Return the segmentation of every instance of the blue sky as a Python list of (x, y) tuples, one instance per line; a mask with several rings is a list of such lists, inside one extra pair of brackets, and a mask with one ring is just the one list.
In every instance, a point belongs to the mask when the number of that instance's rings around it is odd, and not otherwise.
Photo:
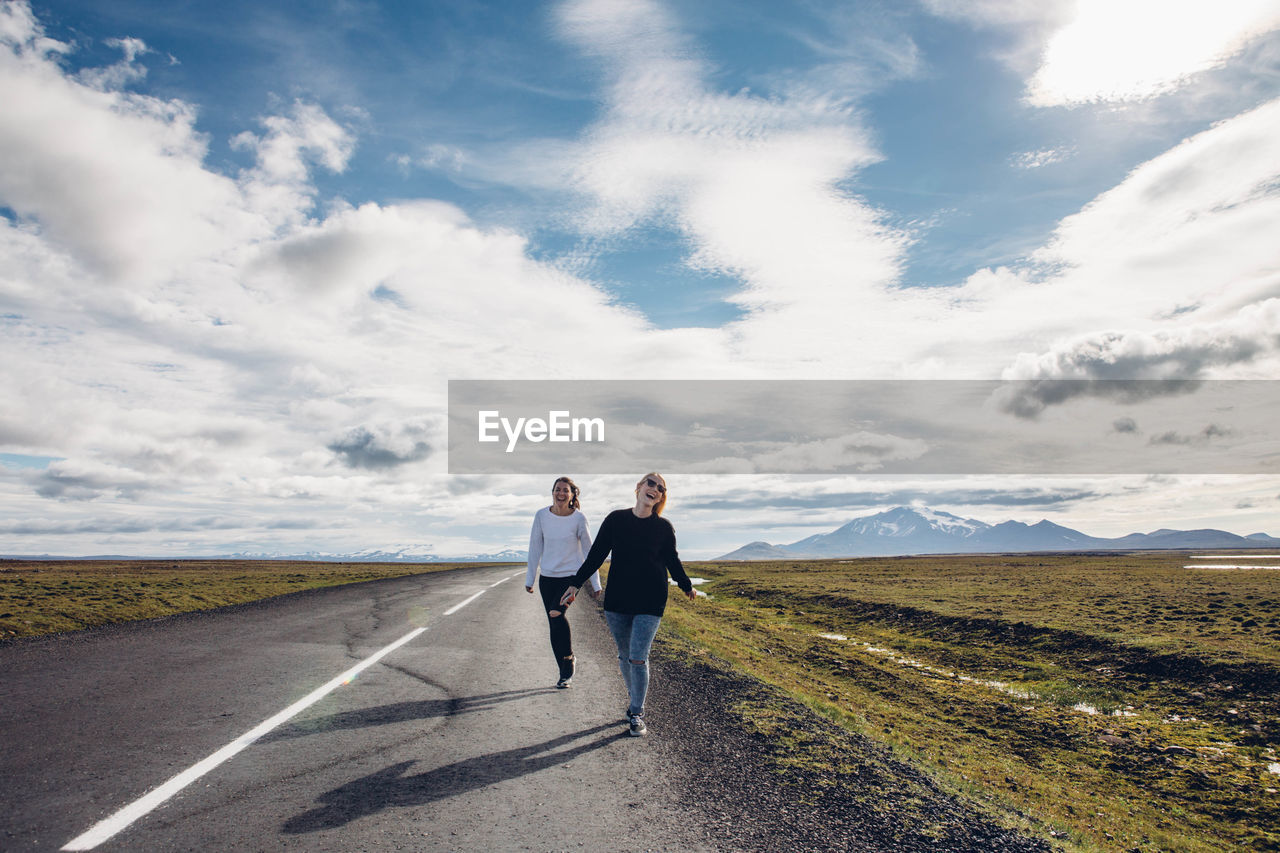
[[(319, 105), (355, 130), (360, 141), (342, 172), (313, 175), (322, 196), (340, 196), (352, 202), (434, 198), (460, 205), (476, 222), (510, 225), (531, 236), (535, 255), (552, 261), (582, 248), (582, 235), (562, 221), (575, 199), (494, 179), (482, 164), (538, 139), (570, 141), (588, 131), (599, 113), (599, 63), (567, 50), (552, 5), (507, 3), (365, 4), (288, 3), (166, 4), (123, 2), (44, 4), (50, 33), (81, 46), (66, 62), (70, 69), (107, 65), (120, 58), (107, 32), (129, 33), (150, 48), (140, 59), (148, 74), (132, 88), (197, 106), (197, 129), (209, 135), (208, 165), (229, 172), (252, 164), (251, 154), (230, 144), (237, 135), (296, 98)], [(904, 285), (956, 285), (980, 268), (1015, 262), (1038, 247), (1056, 222), (1120, 181), (1129, 169), (1221, 119), (1224, 112), (1262, 102), (1257, 92), (1189, 114), (1148, 105), (1158, 117), (1137, 119), (1109, 105), (1045, 110), (1023, 102), (1024, 78), (996, 56), (1011, 37), (896, 3), (845, 4), (674, 4), (710, 68), (710, 83), (727, 94), (748, 90), (767, 100), (803, 77), (829, 75), (827, 95), (854, 105), (881, 157), (840, 186), (846, 192), (866, 199), (887, 221), (916, 233), (920, 241), (905, 259)], [(618, 237), (592, 260), (592, 276), (661, 326), (719, 325), (740, 314), (722, 299), (733, 280), (684, 269), (688, 248), (678, 233), (655, 220)], [(1056, 161), (1037, 168), (1018, 168), (1018, 161), (1038, 152), (1058, 152)]]
[[(1280, 4), (985, 0), (897, 2), (240, 3), (6, 2), (0, 9), (0, 86), (9, 103), (0, 122), (0, 242), (5, 412), (0, 415), (0, 553), (209, 553), (229, 550), (342, 550), (425, 543), (449, 554), (519, 545), (543, 489), (534, 478), (449, 478), (442, 455), (445, 382), (451, 378), (1280, 378), (1280, 259), (1273, 236), (1280, 221)], [(687, 542), (703, 557), (760, 537), (787, 542), (897, 502), (915, 500), (992, 521), (1046, 517), (1102, 536), (1171, 525), (1280, 533), (1280, 478), (1087, 478), (855, 479), (815, 475), (789, 478), (687, 477)], [(628, 497), (626, 482), (590, 480), (599, 515)]]

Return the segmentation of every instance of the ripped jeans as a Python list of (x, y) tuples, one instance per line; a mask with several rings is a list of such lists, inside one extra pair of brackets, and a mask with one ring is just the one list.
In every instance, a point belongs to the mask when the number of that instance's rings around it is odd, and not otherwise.
[[(558, 665), (561, 679), (570, 677), (574, 674), (572, 638), (571, 631), (565, 608), (560, 606), (559, 601), (564, 592), (572, 583), (573, 577), (554, 577), (540, 576), (538, 580), (538, 588), (548, 619), (551, 646)], [(560, 611), (560, 616), (550, 617), (551, 610)]]
[(634, 715), (643, 714), (649, 679), (648, 657), (653, 640), (661, 621), (660, 617), (647, 614), (627, 614), (604, 610), (604, 616), (618, 648), (620, 668), (624, 681), (628, 688), (630, 702), (627, 714)]

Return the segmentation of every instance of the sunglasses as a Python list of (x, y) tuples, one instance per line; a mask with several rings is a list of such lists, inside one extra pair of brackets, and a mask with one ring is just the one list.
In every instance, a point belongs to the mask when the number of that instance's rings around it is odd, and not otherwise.
[(667, 490), (665, 486), (650, 478), (646, 478), (645, 482), (648, 487), (657, 489), (660, 494), (665, 494)]

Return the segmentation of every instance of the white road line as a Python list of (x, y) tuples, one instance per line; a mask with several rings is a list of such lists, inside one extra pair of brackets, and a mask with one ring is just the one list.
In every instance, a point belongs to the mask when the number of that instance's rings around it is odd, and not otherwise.
[(445, 611), (443, 615), (447, 616), (451, 615), (464, 607), (484, 594), (485, 590), (481, 590), (465, 600)]
[[(426, 631), (426, 627), (419, 627), (359, 663), (209, 756), (140, 798), (104, 819), (62, 847), (62, 851), (81, 851), (93, 849), (117, 834), (162, 804), (185, 787), (222, 764), (277, 727), (303, 711), (340, 686), (348, 683), (363, 671), (390, 653), (410, 642)], [(483, 594), (482, 590), (444, 612), (445, 616), (453, 614)]]

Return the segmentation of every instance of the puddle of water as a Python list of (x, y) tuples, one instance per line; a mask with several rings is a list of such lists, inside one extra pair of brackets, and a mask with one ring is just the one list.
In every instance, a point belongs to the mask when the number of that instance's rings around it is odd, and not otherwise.
[[(1273, 560), (1280, 559), (1280, 554), (1251, 554), (1197, 555), (1190, 558), (1196, 560)], [(1188, 569), (1280, 569), (1280, 565), (1272, 564), (1261, 565), (1249, 564), (1196, 564), (1183, 566)]]
[[(1096, 707), (1084, 702), (1080, 702), (1073, 706), (1073, 710), (1092, 715), (1099, 715), (1103, 713)], [(1135, 717), (1139, 715), (1128, 709), (1117, 709), (1105, 715), (1113, 717)], [(1132, 706), (1127, 707), (1132, 708)]]
[(1237, 564), (1229, 565), (1225, 564), (1219, 565), (1186, 565), (1182, 568), (1188, 569), (1221, 570), (1258, 569), (1280, 570), (1280, 565), (1243, 565)]
[(839, 641), (844, 641), (849, 640), (847, 636), (839, 634), (822, 633), (818, 635), (821, 637), (827, 639)]
[[(1244, 555), (1237, 554), (1233, 555), (1201, 555), (1193, 557), (1193, 559), (1209, 560), (1224, 559), (1237, 559)], [(1246, 556), (1250, 559), (1280, 559), (1280, 554), (1255, 554), (1251, 553)]]
[[(705, 578), (690, 578), (691, 584), (695, 587), (701, 584), (704, 584), (708, 582)], [(696, 595), (702, 597), (711, 597), (706, 593), (695, 589)], [(677, 585), (674, 579), (668, 577), (669, 585), (673, 586)]]
[(1268, 771), (1271, 773), (1280, 775), (1280, 763), (1273, 762), (1268, 765)]

